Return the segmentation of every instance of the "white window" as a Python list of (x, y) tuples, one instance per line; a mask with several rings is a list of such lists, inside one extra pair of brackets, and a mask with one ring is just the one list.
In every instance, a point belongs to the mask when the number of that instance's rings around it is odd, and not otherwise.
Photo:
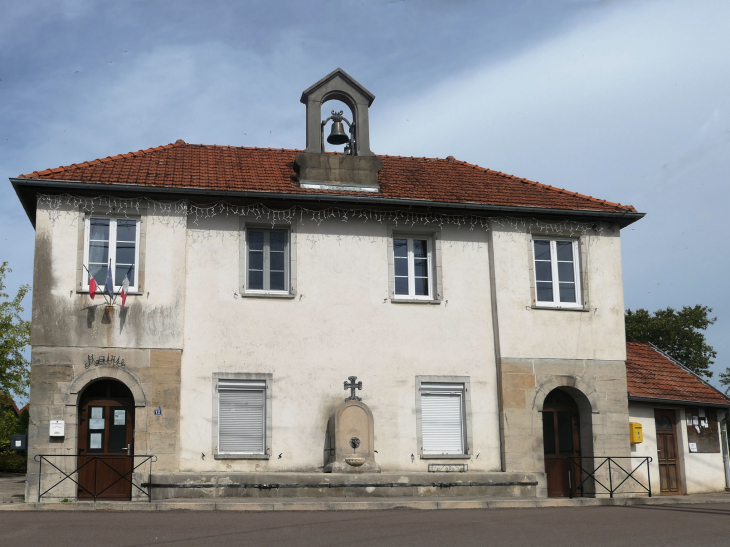
[(93, 276), (102, 291), (110, 268), (112, 279), (115, 288), (120, 288), (126, 275), (129, 280), (129, 292), (138, 291), (138, 279), (140, 219), (91, 216), (85, 219), (85, 235), (83, 283), (84, 289), (89, 290), (89, 273)]
[(247, 291), (276, 292), (289, 292), (289, 232), (285, 230), (277, 230), (250, 228), (247, 231), (247, 276), (246, 287)]
[(251, 380), (219, 379), (217, 384), (218, 394), (218, 454), (266, 454), (266, 380)]
[(441, 455), (466, 454), (466, 447), (464, 391), (464, 383), (421, 383), (420, 391), (421, 407), (421, 421), (422, 455)]
[(430, 238), (422, 237), (393, 237), (394, 280), (394, 298), (433, 300), (432, 249), (432, 243)]
[(577, 308), (582, 307), (579, 266), (578, 241), (573, 239), (537, 238), (533, 240), (536, 302), (539, 305), (545, 305), (560, 308)]

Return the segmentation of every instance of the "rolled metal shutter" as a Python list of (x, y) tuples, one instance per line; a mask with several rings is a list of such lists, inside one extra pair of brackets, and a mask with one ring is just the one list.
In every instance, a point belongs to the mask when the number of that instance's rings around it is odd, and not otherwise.
[(421, 390), (422, 446), (423, 454), (464, 454), (463, 390), (463, 385), (433, 384), (422, 384)]
[(265, 453), (265, 381), (250, 381), (220, 380), (218, 385), (219, 395), (219, 430), (218, 453), (246, 453), (261, 454)]

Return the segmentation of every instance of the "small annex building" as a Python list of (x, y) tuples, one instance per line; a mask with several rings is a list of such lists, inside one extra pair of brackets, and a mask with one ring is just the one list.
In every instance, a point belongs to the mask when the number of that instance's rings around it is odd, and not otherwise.
[(692, 494), (730, 490), (730, 468), (728, 462), (727, 426), (730, 399), (684, 366), (650, 344), (628, 342), (626, 364), (630, 422), (641, 424), (643, 441), (631, 444), (631, 454), (636, 458), (651, 457), (652, 491), (656, 494)]
[[(176, 143), (25, 174), (10, 179), (36, 233), (33, 290), (27, 500), (269, 496), (441, 496), (534, 497), (605, 494), (591, 478), (577, 492), (568, 459), (590, 471), (610, 457), (624, 461), (657, 455), (649, 441), (632, 449), (629, 437), (630, 416), (653, 421), (653, 408), (679, 408), (674, 424), (679, 430), (694, 406), (703, 439), (676, 469), (690, 491), (718, 484), (719, 474), (704, 484), (691, 467), (704, 458), (721, 463), (703, 425), (721, 404), (720, 399), (635, 400), (642, 392), (627, 384), (621, 245), (622, 229), (645, 216), (634, 207), (599, 199), (484, 168), (455, 158), (400, 157), (374, 153), (368, 115), (376, 96), (339, 68), (306, 89), (301, 95), (306, 141), (300, 150)], [(334, 99), (345, 103), (348, 112), (322, 111)], [(647, 387), (664, 385), (649, 377)]]

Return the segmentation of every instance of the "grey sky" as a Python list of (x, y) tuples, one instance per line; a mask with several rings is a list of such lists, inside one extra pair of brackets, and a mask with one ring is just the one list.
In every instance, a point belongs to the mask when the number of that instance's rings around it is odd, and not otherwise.
[[(299, 103), (300, 92), (339, 65), (377, 95), (371, 111), (371, 147), (376, 153), (457, 158), (505, 172), (606, 199), (634, 205), (648, 216), (623, 232), (625, 306), (654, 309), (700, 303), (712, 306), (719, 320), (707, 335), (718, 351), (716, 372), (730, 365), (730, 299), (726, 283), (730, 157), (730, 4), (726, 1), (462, 1), (196, 2), (176, 1), (110, 2), (72, 0), (43, 2), (0, 0), (0, 174), (1, 178), (173, 142), (302, 148), (304, 144), (304, 106)], [(10, 289), (32, 281), (33, 231), (8, 182), (0, 183), (0, 258), (11, 264)]]

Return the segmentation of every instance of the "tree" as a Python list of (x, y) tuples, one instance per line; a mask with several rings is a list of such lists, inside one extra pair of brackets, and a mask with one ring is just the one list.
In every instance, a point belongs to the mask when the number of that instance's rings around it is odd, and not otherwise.
[(652, 315), (647, 310), (639, 309), (634, 312), (626, 310), (625, 325), (627, 342), (652, 343), (658, 348), (699, 375), (710, 379), (712, 373), (709, 369), (717, 355), (713, 348), (706, 342), (704, 331), (717, 320), (709, 316), (713, 309), (705, 306), (697, 305), (693, 307), (684, 306), (679, 312), (670, 307), (663, 310), (658, 310)]
[(8, 394), (12, 391), (19, 395), (25, 395), (29, 382), (29, 373), (28, 362), (23, 355), (22, 351), (30, 342), (31, 322), (22, 319), (20, 314), (24, 311), (21, 304), (25, 296), (30, 290), (30, 285), (22, 285), (19, 289), (17, 295), (11, 299), (4, 291), (5, 287), (4, 280), (6, 273), (11, 271), (7, 266), (7, 262), (3, 262), (0, 266), (0, 393)]

